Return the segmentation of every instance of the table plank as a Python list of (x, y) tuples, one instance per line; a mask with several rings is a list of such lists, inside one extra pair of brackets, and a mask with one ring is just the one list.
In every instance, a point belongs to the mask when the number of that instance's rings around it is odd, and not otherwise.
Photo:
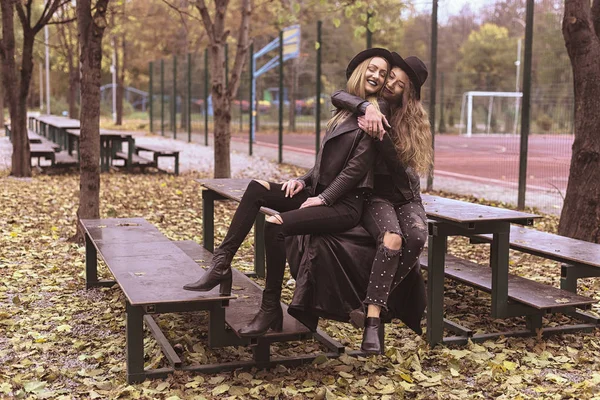
[(429, 217), (435, 219), (441, 219), (453, 222), (463, 223), (493, 221), (502, 221), (521, 224), (530, 225), (534, 219), (540, 218), (539, 215), (512, 210), (488, 206), (457, 200), (450, 199), (431, 195), (423, 194), (422, 197), (425, 210)]
[[(600, 267), (600, 244), (592, 243), (550, 233), (522, 227), (512, 226), (510, 232), (510, 248), (529, 253), (560, 262), (572, 262), (586, 265), (594, 267)], [(491, 240), (491, 235), (476, 235), (488, 241)]]
[[(504, 221), (528, 224), (534, 219), (541, 217), (537, 215), (508, 209), (497, 208), (458, 200), (447, 199), (442, 197), (424, 194), (422, 197), (426, 213), (432, 218), (441, 219), (461, 223), (481, 222), (492, 221)], [(222, 196), (239, 202), (250, 180), (251, 179), (197, 179), (196, 181), (206, 188), (211, 190)]]
[(68, 118), (60, 116), (50, 115), (41, 115), (34, 118), (41, 122), (61, 129), (72, 128), (80, 128), (80, 121), (78, 120)]
[(184, 284), (197, 280), (204, 272), (203, 266), (209, 266), (208, 262), (194, 261), (155, 227), (142, 218), (120, 219), (81, 220), (81, 225), (93, 241), (99, 255), (105, 262), (131, 304), (135, 306), (156, 304), (207, 301), (220, 301), (236, 296), (219, 296), (219, 286), (208, 292), (197, 292), (187, 291), (182, 288)]

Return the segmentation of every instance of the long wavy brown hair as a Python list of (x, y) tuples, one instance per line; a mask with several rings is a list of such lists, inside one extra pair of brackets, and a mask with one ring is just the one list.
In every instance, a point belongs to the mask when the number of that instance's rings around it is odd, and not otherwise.
[(402, 100), (400, 105), (394, 108), (390, 123), (392, 127), (391, 132), (396, 133), (391, 135), (400, 161), (405, 165), (411, 167), (418, 173), (422, 175), (428, 172), (432, 163), (432, 137), (428, 115), (421, 103), (417, 98), (415, 90), (410, 81), (408, 81), (402, 96)]
[[(377, 92), (367, 97), (365, 89), (366, 77), (366, 73), (371, 61), (374, 57), (362, 61), (354, 70), (347, 82), (346, 91), (350, 94), (360, 97), (369, 101), (379, 112), (379, 106), (377, 101), (377, 97), (385, 84), (385, 82)], [(342, 109), (337, 109), (334, 115), (327, 123), (327, 130), (333, 129), (347, 118), (353, 114), (352, 112)], [(388, 67), (388, 73), (390, 66), (386, 60)]]

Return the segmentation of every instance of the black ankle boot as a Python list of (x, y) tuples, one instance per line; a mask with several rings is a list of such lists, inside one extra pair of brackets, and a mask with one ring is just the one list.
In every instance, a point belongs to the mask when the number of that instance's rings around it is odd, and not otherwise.
[(264, 335), (270, 328), (277, 332), (282, 331), (283, 323), (283, 314), (280, 302), (280, 295), (273, 293), (267, 293), (266, 290), (263, 294), (261, 306), (259, 311), (248, 325), (238, 330), (239, 335), (243, 337), (256, 337)]
[(234, 255), (224, 250), (217, 249), (214, 254), (211, 266), (198, 281), (182, 286), (185, 290), (206, 292), (204, 291), (209, 291), (220, 284), (220, 295), (225, 296), (231, 295), (232, 279), (231, 263)]
[(367, 317), (366, 320), (363, 334), (363, 338), (361, 346), (361, 350), (367, 353), (372, 354), (383, 354), (383, 348), (382, 344), (380, 340), (379, 331), (381, 323), (380, 318), (372, 317)]

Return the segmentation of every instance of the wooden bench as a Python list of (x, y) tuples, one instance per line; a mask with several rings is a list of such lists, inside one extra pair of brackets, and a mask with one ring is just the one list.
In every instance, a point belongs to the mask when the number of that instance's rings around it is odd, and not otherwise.
[[(218, 287), (208, 292), (202, 293), (183, 290), (184, 284), (197, 279), (204, 273), (203, 267), (210, 266), (212, 254), (193, 241), (173, 242), (142, 218), (114, 218), (95, 220), (80, 220), (81, 225), (85, 233), (86, 255), (86, 287), (119, 285), (126, 298), (126, 325), (127, 345), (126, 356), (128, 383), (140, 382), (147, 378), (163, 378), (176, 370), (193, 371), (209, 373), (253, 367), (264, 368), (278, 364), (297, 365), (310, 362), (322, 354), (313, 354), (294, 357), (271, 358), (270, 345), (275, 342), (298, 340), (319, 339), (331, 351), (324, 354), (328, 357), (338, 357), (344, 350), (343, 346), (320, 331), (314, 334), (285, 312), (283, 332), (272, 332), (258, 338), (242, 338), (237, 335), (237, 329), (249, 322), (258, 310), (262, 292), (261, 288), (243, 274), (234, 269), (232, 296), (220, 296)], [(208, 343), (212, 349), (227, 346), (252, 346), (254, 360), (202, 365), (184, 365), (153, 318), (154, 314), (198, 311), (209, 311)], [(148, 369), (144, 368), (144, 322), (157, 341), (170, 365), (166, 368)], [(98, 280), (97, 261), (98, 255), (104, 261), (115, 280)]]
[(124, 161), (124, 166), (128, 168), (139, 167), (143, 170), (148, 167), (157, 167), (156, 161), (143, 157), (135, 153), (131, 153), (131, 165), (129, 165), (128, 160), (130, 155), (126, 152), (122, 151), (117, 151), (114, 155), (114, 159), (119, 159)]
[(139, 152), (149, 152), (153, 153), (153, 159), (158, 169), (158, 158), (163, 157), (168, 157), (174, 159), (174, 174), (177, 175), (179, 174), (179, 150), (170, 149), (160, 146), (146, 145), (136, 144), (135, 147), (134, 152), (139, 155)]
[[(600, 245), (533, 229), (513, 226), (510, 232), (510, 249), (562, 263), (560, 285), (561, 289), (574, 293), (577, 291), (577, 279), (600, 276)], [(470, 238), (472, 243), (489, 243), (492, 238), (488, 235), (477, 235)], [(600, 318), (578, 312), (574, 315), (591, 322), (600, 323)]]
[[(537, 329), (541, 329), (541, 319), (544, 314), (553, 313), (569, 313), (574, 307), (587, 308), (598, 301), (597, 300), (582, 296), (519, 276), (508, 274), (508, 301), (534, 309), (538, 312), (531, 312), (526, 314), (527, 330), (522, 333), (532, 334)], [(444, 274), (448, 278), (489, 293), (492, 291), (492, 269), (487, 266), (479, 264), (450, 255), (446, 255)], [(573, 330), (593, 329), (595, 325), (579, 325), (563, 326), (556, 328), (544, 329), (544, 333), (549, 334), (559, 331), (563, 333)], [(428, 270), (428, 254), (420, 256), (420, 264), (423, 269)], [(469, 330), (459, 329), (457, 333), (472, 337), (474, 333)], [(457, 326), (445, 321), (446, 328), (456, 331)]]

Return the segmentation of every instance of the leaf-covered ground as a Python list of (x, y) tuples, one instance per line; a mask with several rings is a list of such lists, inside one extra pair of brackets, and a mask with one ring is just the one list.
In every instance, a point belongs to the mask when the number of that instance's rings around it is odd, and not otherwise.
[[(205, 375), (179, 372), (167, 379), (128, 385), (125, 379), (125, 326), (124, 299), (119, 287), (84, 290), (84, 249), (68, 240), (74, 235), (79, 183), (76, 175), (40, 175), (28, 180), (12, 179), (4, 172), (0, 181), (0, 398), (165, 398), (169, 399), (216, 398), (302, 398), (535, 399), (600, 399), (600, 337), (598, 332), (559, 335), (548, 338), (511, 338), (453, 348), (441, 346), (430, 349), (421, 337), (397, 323), (386, 330), (386, 355), (367, 358), (341, 357), (298, 368), (242, 371)], [(102, 175), (101, 212), (102, 217), (144, 217), (173, 240), (189, 239), (201, 242), (201, 201), (198, 184), (192, 179), (201, 176), (133, 175), (112, 173)], [(159, 323), (173, 344), (178, 344), (185, 363), (213, 362), (252, 357), (247, 348), (231, 348), (212, 352), (206, 345), (205, 313), (161, 316)], [(463, 286), (447, 283), (446, 315), (477, 331), (497, 331), (524, 324), (522, 319), (494, 321), (489, 318), (489, 296)], [(560, 266), (555, 263), (516, 253), (511, 255), (511, 272), (558, 286)], [(362, 332), (346, 324), (321, 321), (320, 326), (336, 339), (353, 349), (359, 346)], [(486, 246), (472, 247), (466, 240), (454, 239), (449, 246), (452, 252), (474, 260), (486, 260)], [(273, 350), (280, 355), (321, 351), (316, 342), (275, 345)], [(217, 244), (224, 233), (236, 204), (222, 203), (217, 207)], [(166, 362), (153, 338), (148, 337), (145, 344), (148, 366), (161, 366)], [(247, 240), (235, 261), (236, 268), (252, 269), (252, 243)], [(580, 292), (598, 298), (599, 280), (587, 279), (580, 282)], [(556, 217), (546, 217), (535, 227), (555, 232), (557, 221)], [(547, 325), (572, 321), (564, 317), (552, 317), (543, 321)], [(292, 285), (284, 289), (284, 299), (290, 299)], [(276, 180), (295, 171), (284, 168)], [(108, 272), (101, 265), (101, 272), (108, 278)]]

